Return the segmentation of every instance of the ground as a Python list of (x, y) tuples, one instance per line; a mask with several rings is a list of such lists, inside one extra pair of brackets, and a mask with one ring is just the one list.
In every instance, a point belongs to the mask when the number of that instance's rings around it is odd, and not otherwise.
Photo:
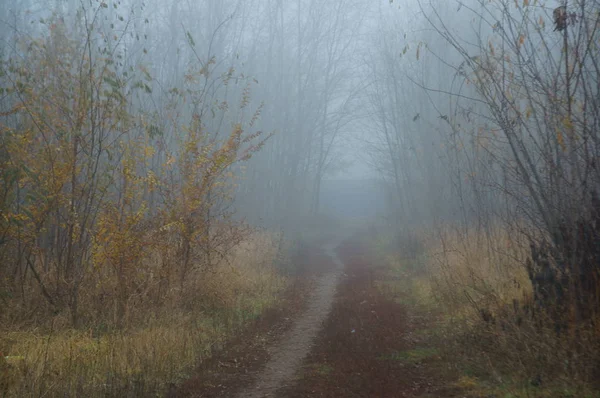
[(281, 308), (268, 313), (211, 360), (203, 364), (194, 378), (169, 394), (174, 397), (449, 397), (455, 395), (451, 389), (446, 388), (445, 372), (440, 372), (440, 364), (434, 348), (419, 345), (419, 332), (427, 321), (411, 317), (406, 306), (383, 295), (376, 285), (383, 276), (382, 267), (374, 262), (366, 245), (357, 238), (351, 238), (338, 245), (331, 244), (321, 249), (314, 247), (307, 248), (303, 261), (302, 271)]

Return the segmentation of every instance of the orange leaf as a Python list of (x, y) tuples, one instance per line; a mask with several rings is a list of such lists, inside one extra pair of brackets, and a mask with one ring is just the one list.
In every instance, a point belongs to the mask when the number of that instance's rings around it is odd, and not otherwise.
[(562, 150), (564, 151), (566, 150), (566, 146), (564, 142), (564, 138), (562, 132), (559, 130), (557, 130), (557, 140), (559, 144), (560, 145)]

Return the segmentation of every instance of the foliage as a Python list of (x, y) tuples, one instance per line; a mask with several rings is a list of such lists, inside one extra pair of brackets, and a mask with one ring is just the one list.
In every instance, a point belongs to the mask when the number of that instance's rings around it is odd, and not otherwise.
[[(217, 264), (211, 273), (196, 273), (188, 277), (190, 286), (186, 292), (185, 302), (166, 302), (159, 306), (148, 296), (143, 295), (135, 300), (129, 299), (130, 311), (139, 315), (128, 318), (127, 329), (108, 331), (105, 324), (91, 322), (79, 330), (61, 326), (61, 317), (53, 318), (54, 329), (49, 331), (31, 328), (8, 328), (4, 324), (0, 340), (0, 393), (4, 396), (36, 396), (42, 393), (48, 396), (157, 396), (190, 376), (200, 361), (218, 351), (224, 341), (250, 321), (260, 316), (264, 311), (281, 304), (280, 295), (288, 283), (272, 266), (279, 254), (277, 238), (265, 233), (255, 233), (229, 254), (228, 261)], [(99, 287), (85, 294), (93, 301), (84, 307), (91, 310), (98, 300), (103, 288)], [(116, 283), (113, 279), (102, 283)]]
[[(19, 45), (28, 51), (25, 55), (8, 59), (3, 65), (7, 111), (2, 114), (2, 220), (2, 273), (7, 294), (14, 295), (20, 290), (23, 304), (35, 293), (23, 291), (33, 278), (50, 308), (57, 312), (68, 310), (75, 326), (79, 323), (79, 296), (81, 285), (96, 277), (114, 275), (120, 303), (116, 320), (119, 324), (125, 315), (126, 302), (135, 291), (147, 289), (150, 282), (142, 264), (153, 250), (164, 248), (166, 234), (177, 249), (177, 260), (169, 263), (184, 281), (198, 251), (206, 255), (200, 262), (210, 268), (213, 251), (224, 257), (229, 249), (243, 237), (243, 230), (233, 224), (229, 213), (220, 211), (230, 200), (234, 181), (233, 166), (250, 158), (265, 142), (260, 131), (248, 135), (242, 122), (235, 122), (229, 132), (209, 132), (204, 121), (213, 101), (200, 80), (217, 81), (224, 78), (210, 76), (210, 70), (190, 71), (188, 81), (181, 90), (171, 90), (169, 137), (162, 127), (149, 123), (146, 113), (134, 110), (133, 96), (147, 94), (148, 72), (141, 66), (139, 78), (133, 66), (126, 68), (119, 56), (120, 46), (93, 49), (91, 41), (100, 33), (84, 19), (73, 32), (58, 17), (48, 28), (46, 35), (34, 40), (23, 38)], [(87, 34), (80, 40), (72, 39), (79, 28)], [(258, 111), (250, 121), (251, 126), (258, 117)], [(103, 12), (101, 5), (93, 14)]]
[[(477, 323), (472, 331), (479, 338), (485, 333), (480, 350), (487, 355), (497, 355), (497, 347), (507, 350), (507, 361), (501, 372), (517, 366), (537, 385), (555, 376), (566, 382), (570, 378), (584, 384), (598, 378), (596, 351), (600, 340), (597, 328), (600, 310), (597, 251), (597, 199), (600, 177), (597, 166), (598, 150), (598, 90), (600, 49), (597, 44), (600, 21), (600, 4), (596, 1), (565, 1), (557, 8), (553, 1), (478, 1), (456, 3), (479, 22), (471, 40), (450, 28), (447, 18), (438, 8), (419, 4), (430, 27), (451, 46), (459, 61), (455, 63), (449, 95), (452, 102), (451, 116), (444, 115), (450, 135), (447, 142), (457, 159), (457, 190), (461, 198), (469, 197), (475, 210), (463, 229), (470, 230), (476, 222), (489, 239), (495, 238), (494, 226), (500, 218), (528, 254), (513, 257), (521, 263), (517, 279), (519, 286), (531, 286), (526, 297), (516, 292), (488, 292), (495, 282), (486, 261), (482, 264), (466, 256), (479, 251), (471, 249), (469, 233), (465, 233), (460, 261), (454, 252), (444, 249), (440, 262), (441, 296), (448, 302), (470, 302), (484, 326)], [(481, 245), (482, 250), (495, 249), (510, 259), (511, 249), (496, 248), (497, 242)], [(513, 269), (497, 257), (493, 266), (505, 272)], [(475, 265), (465, 273), (458, 264), (462, 262)], [(473, 344), (467, 333), (464, 344)], [(515, 301), (508, 303), (503, 295)]]
[[(211, 88), (248, 80), (231, 69), (227, 75), (214, 74), (214, 58), (189, 71), (186, 80), (176, 87), (165, 89), (156, 84), (147, 68), (124, 55), (138, 44), (125, 18), (107, 7), (105, 2), (91, 4), (80, 8), (73, 26), (57, 15), (41, 23), (43, 30), (38, 36), (19, 36), (14, 53), (0, 64), (2, 78), (0, 111), (0, 327), (3, 336), (0, 342), (0, 394), (43, 394), (74, 396), (93, 393), (142, 395), (176, 381), (208, 350), (208, 345), (273, 305), (285, 282), (271, 267), (279, 255), (277, 240), (255, 238), (259, 234), (235, 218), (230, 208), (242, 164), (259, 151), (268, 137), (259, 131), (250, 132), (260, 115), (260, 106), (246, 121), (239, 110), (250, 109), (251, 84), (246, 84), (238, 110)], [(144, 101), (155, 101), (158, 96), (163, 107), (151, 111)], [(145, 382), (147, 377), (153, 378), (152, 386), (132, 385)], [(241, 259), (240, 247), (246, 247), (246, 265)], [(209, 328), (208, 334), (196, 333), (197, 328)], [(118, 390), (140, 387), (138, 392)], [(5, 358), (22, 358), (5, 364)]]

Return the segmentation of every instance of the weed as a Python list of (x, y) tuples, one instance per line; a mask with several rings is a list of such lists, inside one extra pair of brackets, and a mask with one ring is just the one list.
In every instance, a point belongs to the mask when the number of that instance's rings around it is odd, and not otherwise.
[[(598, 396), (593, 374), (597, 371), (598, 331), (590, 327), (579, 327), (573, 335), (557, 334), (551, 322), (546, 322), (540, 313), (534, 318), (531, 313), (533, 292), (526, 265), (530, 253), (526, 238), (514, 232), (499, 227), (485, 233), (473, 230), (459, 232), (450, 228), (439, 228), (434, 234), (420, 233), (421, 244), (412, 246), (408, 256), (402, 255), (393, 244), (394, 240), (378, 237), (372, 243), (373, 250), (387, 267), (376, 285), (383, 294), (405, 305), (413, 317), (427, 319), (421, 327), (424, 332), (414, 336), (420, 347), (427, 347), (425, 353), (436, 352), (458, 380), (453, 387), (467, 392), (473, 390), (475, 394), (505, 397)], [(418, 347), (416, 352), (402, 352), (382, 355), (382, 359), (408, 361), (421, 359)]]
[(381, 355), (379, 357), (380, 360), (398, 361), (412, 364), (416, 363), (420, 363), (439, 355), (439, 351), (435, 348), (429, 347), (418, 347), (413, 349), (399, 352), (394, 352)]
[[(150, 300), (147, 306), (137, 305), (135, 314), (131, 314), (126, 328), (117, 329), (107, 321), (90, 323), (88, 327), (73, 329), (57, 315), (50, 323), (54, 326), (48, 330), (41, 328), (16, 327), (5, 322), (0, 336), (0, 395), (8, 397), (25, 396), (83, 396), (94, 397), (148, 396), (160, 394), (171, 384), (178, 384), (189, 376), (199, 362), (211, 355), (227, 338), (249, 322), (257, 318), (266, 310), (279, 304), (280, 297), (288, 282), (272, 265), (277, 255), (277, 241), (266, 234), (255, 234), (236, 247), (227, 259), (216, 266), (212, 272), (192, 272), (185, 286), (186, 290), (184, 299), (168, 298), (160, 306)], [(93, 291), (89, 291), (87, 303), (92, 304)]]
[(319, 363), (315, 364), (311, 364), (311, 368), (313, 371), (321, 376), (327, 376), (332, 372), (333, 372), (334, 368), (327, 364)]

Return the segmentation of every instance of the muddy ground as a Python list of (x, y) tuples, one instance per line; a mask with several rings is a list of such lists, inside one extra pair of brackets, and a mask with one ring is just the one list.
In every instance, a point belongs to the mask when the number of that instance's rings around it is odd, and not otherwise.
[(223, 351), (202, 365), (195, 377), (168, 395), (175, 397), (432, 397), (452, 397), (452, 390), (444, 389), (444, 376), (431, 363), (436, 361), (435, 355), (423, 355), (414, 334), (421, 326), (411, 318), (402, 304), (387, 298), (377, 289), (375, 281), (383, 276), (381, 268), (373, 262), (365, 245), (356, 237), (337, 245), (307, 248), (301, 260), (301, 271), (293, 287), (289, 290), (282, 307), (267, 313), (244, 333), (228, 343)]

